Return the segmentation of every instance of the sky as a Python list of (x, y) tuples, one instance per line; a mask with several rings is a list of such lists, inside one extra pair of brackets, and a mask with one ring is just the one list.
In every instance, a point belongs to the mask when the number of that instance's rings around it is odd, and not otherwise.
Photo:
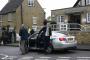
[[(77, 0), (38, 0), (38, 1), (41, 5), (44, 10), (45, 10), (46, 14), (46, 18), (51, 15), (51, 10), (59, 9), (72, 7), (75, 3)], [(0, 0), (0, 10), (3, 8), (8, 1), (9, 0)]]

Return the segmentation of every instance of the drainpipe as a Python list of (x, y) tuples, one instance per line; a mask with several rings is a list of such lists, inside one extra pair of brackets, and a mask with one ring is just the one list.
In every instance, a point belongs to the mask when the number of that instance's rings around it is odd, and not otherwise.
[(85, 7), (86, 5), (86, 0), (85, 1)]
[(21, 24), (23, 24), (23, 12), (22, 3), (21, 6)]

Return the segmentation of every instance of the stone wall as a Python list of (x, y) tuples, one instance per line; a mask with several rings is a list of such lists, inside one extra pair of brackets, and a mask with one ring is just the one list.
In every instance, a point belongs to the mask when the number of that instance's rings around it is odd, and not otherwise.
[(76, 35), (76, 39), (78, 42), (78, 44), (90, 44), (90, 32), (77, 32)]

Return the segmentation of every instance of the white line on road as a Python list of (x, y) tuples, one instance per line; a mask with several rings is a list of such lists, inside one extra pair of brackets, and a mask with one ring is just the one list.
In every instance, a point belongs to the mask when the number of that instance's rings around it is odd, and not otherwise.
[(27, 56), (29, 57), (23, 57), (17, 60), (29, 60), (35, 57), (31, 56)]
[(37, 60), (50, 60), (48, 59), (34, 59)]
[(84, 59), (90, 59), (90, 57), (77, 57), (75, 58)]
[(73, 57), (71, 57), (59, 57), (57, 58), (69, 59)]
[(5, 54), (0, 54), (0, 56), (4, 56), (0, 59), (4, 60), (7, 59), (13, 59), (18, 57), (14, 56), (9, 56)]
[(47, 59), (52, 57), (39, 57), (42, 58), (47, 58)]
[(9, 56), (5, 54), (0, 54), (0, 55), (5, 57), (1, 58), (1, 59), (5, 59)]

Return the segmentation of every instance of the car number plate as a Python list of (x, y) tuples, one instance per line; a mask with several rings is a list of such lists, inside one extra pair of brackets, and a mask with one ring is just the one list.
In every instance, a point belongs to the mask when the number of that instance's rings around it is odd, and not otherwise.
[(73, 38), (68, 38), (69, 43), (70, 42), (73, 41)]

